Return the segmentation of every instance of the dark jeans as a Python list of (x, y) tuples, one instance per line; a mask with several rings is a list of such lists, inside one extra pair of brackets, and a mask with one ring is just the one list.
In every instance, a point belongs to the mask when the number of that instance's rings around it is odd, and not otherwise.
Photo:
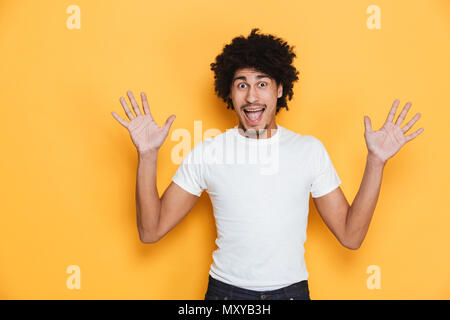
[(270, 291), (256, 291), (238, 287), (224, 283), (216, 279), (209, 275), (209, 279), (207, 291), (205, 295), (205, 300), (310, 300), (308, 284), (307, 279), (282, 288)]

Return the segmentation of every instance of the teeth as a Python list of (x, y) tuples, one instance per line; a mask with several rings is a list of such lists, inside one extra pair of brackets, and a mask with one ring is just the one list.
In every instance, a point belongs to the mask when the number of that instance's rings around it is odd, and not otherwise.
[(244, 110), (244, 111), (248, 112), (252, 112), (261, 111), (265, 109), (263, 108), (259, 109), (251, 110)]

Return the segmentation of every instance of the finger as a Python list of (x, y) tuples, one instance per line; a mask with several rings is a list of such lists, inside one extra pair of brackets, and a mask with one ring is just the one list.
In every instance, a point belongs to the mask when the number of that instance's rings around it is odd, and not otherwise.
[(128, 123), (124, 120), (118, 115), (114, 112), (111, 113), (116, 120), (126, 128), (128, 128)]
[(393, 104), (386, 120), (385, 124), (386, 124), (393, 121), (397, 108), (399, 101), (400, 100), (396, 99)]
[(144, 112), (145, 114), (149, 115), (152, 120), (153, 118), (150, 112), (148, 103), (147, 98), (144, 92), (141, 92), (141, 96)]
[(417, 136), (424, 131), (424, 128), (421, 128), (419, 129), (415, 132), (409, 135), (405, 136), (406, 142), (404, 143), (406, 143), (413, 139)]
[(164, 127), (164, 128), (166, 135), (167, 135), (169, 131), (172, 124), (176, 117), (175, 115), (171, 115), (166, 121), (163, 127)]
[(129, 89), (127, 92), (128, 98), (129, 98), (135, 112), (136, 116), (142, 115), (141, 114), (141, 113), (138, 105), (131, 91)]
[(411, 106), (411, 102), (408, 102), (404, 107), (402, 111), (395, 124), (397, 125), (401, 125), (405, 118), (407, 113), (409, 110)]
[(406, 133), (412, 126), (421, 116), (421, 114), (419, 113), (417, 114), (416, 114), (414, 118), (409, 121), (405, 126), (401, 128), (403, 133)]
[(372, 131), (371, 121), (369, 117), (368, 116), (364, 116), (364, 118), (365, 130), (369, 132)]
[(124, 97), (122, 97), (119, 99), (122, 106), (123, 107), (126, 114), (129, 119), (129, 120), (133, 120), (135, 117), (129, 108), (126, 101)]

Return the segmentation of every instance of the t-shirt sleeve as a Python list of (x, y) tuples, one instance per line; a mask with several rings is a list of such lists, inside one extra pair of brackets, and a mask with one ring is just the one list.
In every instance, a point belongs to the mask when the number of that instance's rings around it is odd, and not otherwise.
[(204, 168), (205, 163), (203, 159), (203, 143), (201, 142), (195, 146), (183, 160), (172, 178), (172, 181), (188, 192), (195, 195), (199, 197), (206, 188), (205, 175), (204, 177), (205, 167)]
[(317, 139), (315, 139), (317, 142), (316, 154), (314, 158), (315, 160), (315, 177), (311, 185), (311, 189), (310, 191), (313, 198), (321, 197), (336, 189), (341, 183), (341, 181), (333, 165), (329, 155), (325, 147), (321, 141)]

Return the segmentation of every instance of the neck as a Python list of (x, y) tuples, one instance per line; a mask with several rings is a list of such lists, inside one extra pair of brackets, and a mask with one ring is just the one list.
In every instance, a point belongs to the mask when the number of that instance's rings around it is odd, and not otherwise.
[(245, 128), (243, 124), (239, 121), (238, 130), (239, 134), (240, 134), (245, 137), (249, 138), (258, 139), (263, 139), (270, 138), (275, 134), (278, 129), (278, 125), (274, 122), (273, 123), (269, 125), (269, 124), (265, 125), (264, 128), (257, 129), (251, 128)]

